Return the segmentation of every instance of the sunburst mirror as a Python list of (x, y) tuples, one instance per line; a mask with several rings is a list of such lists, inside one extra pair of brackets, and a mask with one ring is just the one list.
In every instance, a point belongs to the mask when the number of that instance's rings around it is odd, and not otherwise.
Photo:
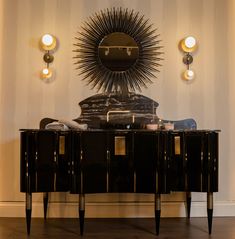
[(149, 21), (144, 19), (144, 16), (131, 10), (119, 8), (112, 8), (96, 13), (87, 20), (76, 38), (75, 49), (76, 54), (75, 57), (78, 71), (91, 87), (103, 92), (108, 93), (114, 92), (124, 94), (137, 91), (141, 92), (142, 87), (147, 88), (148, 83), (152, 83), (151, 79), (156, 77), (155, 73), (159, 71), (159, 63), (162, 59), (160, 55), (162, 54), (159, 37), (159, 34), (156, 34), (156, 29), (152, 29), (152, 25)]

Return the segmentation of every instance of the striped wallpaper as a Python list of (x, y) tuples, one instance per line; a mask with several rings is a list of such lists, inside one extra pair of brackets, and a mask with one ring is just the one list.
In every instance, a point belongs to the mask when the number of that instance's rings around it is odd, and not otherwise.
[[(164, 54), (163, 66), (153, 83), (142, 94), (153, 99), (159, 103), (157, 113), (160, 118), (176, 120), (191, 117), (197, 121), (199, 128), (221, 129), (220, 144), (220, 190), (215, 197), (215, 202), (229, 204), (235, 200), (235, 142), (235, 79), (234, 75), (235, 61), (235, 0), (229, 0), (97, 0), (0, 0), (0, 217), (6, 203), (24, 202), (24, 195), (19, 192), (19, 128), (37, 128), (41, 118), (46, 117), (69, 119), (77, 118), (80, 114), (78, 102), (96, 93), (80, 79), (73, 63), (73, 48), (74, 38), (85, 20), (95, 12), (106, 8), (115, 7), (131, 8), (145, 15), (158, 31), (161, 36)], [(38, 75), (44, 65), (43, 58), (43, 53), (39, 48), (39, 39), (46, 31), (58, 37), (59, 45), (54, 54), (55, 59), (52, 65), (56, 76), (49, 82), (42, 81)], [(181, 74), (185, 67), (182, 61), (182, 54), (178, 48), (179, 40), (188, 35), (193, 35), (198, 39), (199, 47), (194, 54), (194, 60), (192, 67), (196, 73), (196, 78), (191, 82), (186, 82), (181, 79)], [(115, 202), (124, 201), (151, 201), (153, 197), (143, 196), (110, 196), (91, 196), (88, 201), (111, 201)], [(65, 194), (57, 194), (52, 196), (52, 200), (61, 201), (73, 201), (77, 199)], [(176, 194), (162, 198), (166, 200), (178, 201), (183, 199), (183, 195)], [(205, 195), (194, 195), (193, 200), (196, 202), (205, 201)], [(40, 202), (42, 195), (35, 195), (34, 202)], [(232, 211), (235, 217), (235, 204)], [(221, 215), (227, 213), (222, 210)]]

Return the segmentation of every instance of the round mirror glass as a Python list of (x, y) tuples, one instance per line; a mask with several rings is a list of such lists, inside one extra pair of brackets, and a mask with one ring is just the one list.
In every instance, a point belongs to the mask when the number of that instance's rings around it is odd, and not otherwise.
[(136, 42), (132, 37), (125, 33), (121, 32), (115, 32), (110, 34), (109, 34), (103, 38), (98, 47), (98, 50), (99, 58), (101, 62), (104, 66), (112, 71), (125, 71), (131, 68), (136, 62), (139, 56), (139, 50), (138, 46)]

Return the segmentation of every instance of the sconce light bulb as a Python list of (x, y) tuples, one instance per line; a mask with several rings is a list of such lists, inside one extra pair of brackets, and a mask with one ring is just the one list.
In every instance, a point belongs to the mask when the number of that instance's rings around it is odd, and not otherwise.
[(194, 37), (190, 36), (185, 39), (185, 43), (186, 47), (191, 48), (193, 48), (196, 44), (196, 39)]
[(48, 79), (52, 77), (52, 73), (51, 69), (47, 68), (44, 68), (41, 73), (42, 78), (44, 79)]
[(195, 76), (195, 74), (193, 70), (189, 70), (189, 69), (185, 71), (183, 77), (184, 75), (184, 79), (187, 80), (193, 80)]
[(180, 44), (181, 48), (184, 52), (189, 52), (187, 53), (195, 51), (196, 47), (197, 47), (197, 43), (196, 39), (192, 36), (189, 36), (187, 37), (182, 40), (181, 40)]
[(49, 73), (49, 70), (46, 68), (43, 69), (43, 74), (46, 75)]
[(42, 38), (43, 45), (44, 43), (46, 46), (50, 46), (53, 42), (53, 37), (50, 35), (49, 34), (45, 34)]
[(49, 50), (53, 50), (56, 46), (56, 38), (50, 34), (46, 34), (42, 36), (41, 41), (41, 45), (43, 49), (49, 51)]

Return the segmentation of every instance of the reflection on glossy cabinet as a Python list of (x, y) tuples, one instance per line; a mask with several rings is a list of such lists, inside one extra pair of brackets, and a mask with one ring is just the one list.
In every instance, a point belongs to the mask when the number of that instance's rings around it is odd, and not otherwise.
[[(101, 130), (79, 131), (32, 130), (21, 130), (21, 192), (26, 192), (26, 209), (28, 232), (30, 232), (30, 223), (32, 204), (32, 192), (51, 192), (62, 191), (80, 195), (79, 206), (81, 233), (83, 233), (83, 227), (85, 208), (85, 194), (96, 193), (111, 193), (115, 192), (124, 193), (148, 193), (155, 194), (156, 233), (159, 233), (161, 203), (160, 195), (176, 191), (186, 191), (189, 218), (190, 214), (190, 192), (206, 192), (208, 196), (208, 219), (209, 233), (211, 233), (213, 204), (213, 192), (218, 192), (218, 131), (201, 130), (169, 131), (131, 130)], [(46, 215), (47, 200), (44, 196), (44, 211)]]

